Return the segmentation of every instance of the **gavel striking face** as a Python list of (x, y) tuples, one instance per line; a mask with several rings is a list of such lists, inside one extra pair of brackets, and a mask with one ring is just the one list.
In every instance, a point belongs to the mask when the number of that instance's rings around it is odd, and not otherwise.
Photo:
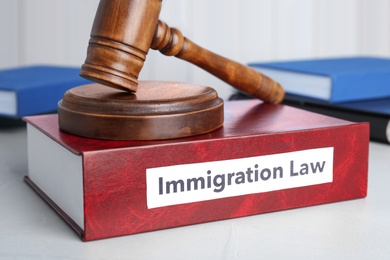
[(207, 71), (236, 88), (252, 96), (271, 103), (280, 103), (284, 97), (284, 90), (278, 83), (248, 67), (220, 56), (202, 48), (183, 36), (179, 30), (170, 27), (158, 20), (163, 0), (100, 0), (98, 8), (91, 33), (86, 60), (80, 71), (81, 76), (110, 87), (132, 92), (136, 92), (138, 85), (138, 76), (146, 59), (147, 54), (150, 48), (157, 50), (168, 56), (174, 56), (192, 63)]

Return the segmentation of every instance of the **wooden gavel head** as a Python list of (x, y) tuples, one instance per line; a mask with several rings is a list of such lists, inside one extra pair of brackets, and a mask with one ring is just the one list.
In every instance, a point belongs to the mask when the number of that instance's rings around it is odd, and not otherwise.
[(146, 59), (147, 54), (150, 48), (157, 50), (166, 55), (177, 57), (195, 64), (236, 88), (248, 94), (268, 102), (275, 103), (281, 102), (284, 97), (284, 90), (278, 83), (248, 67), (222, 57), (200, 47), (183, 36), (179, 30), (170, 28), (164, 23), (158, 20), (162, 4), (162, 0), (100, 0), (92, 30), (85, 62), (81, 68), (80, 75), (93, 81), (111, 87), (136, 93), (138, 84), (138, 76)]
[(151, 45), (161, 8), (162, 0), (101, 0), (99, 4), (93, 25), (85, 62), (81, 68), (80, 75), (93, 81), (108, 86), (124, 90), (133, 92), (137, 91), (138, 82), (137, 80)]

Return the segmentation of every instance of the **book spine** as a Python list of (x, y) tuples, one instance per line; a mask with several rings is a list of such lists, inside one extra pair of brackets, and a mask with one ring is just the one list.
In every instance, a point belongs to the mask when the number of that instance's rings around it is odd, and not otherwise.
[[(86, 152), (83, 156), (84, 180), (85, 240), (91, 240), (201, 223), (307, 206), (365, 197), (367, 190), (368, 154), (369, 134), (368, 124), (362, 123), (341, 126), (263, 135), (255, 135), (201, 142), (179, 142), (174, 145), (108, 150), (97, 152)], [(279, 189), (271, 191), (200, 201), (148, 208), (148, 191), (151, 187), (146, 178), (147, 169), (210, 162), (227, 162), (231, 160), (282, 154), (329, 147), (333, 148), (332, 180), (329, 182), (293, 188)], [(285, 172), (286, 176), (296, 174), (297, 178), (306, 174), (305, 163), (301, 163), (295, 171)]]

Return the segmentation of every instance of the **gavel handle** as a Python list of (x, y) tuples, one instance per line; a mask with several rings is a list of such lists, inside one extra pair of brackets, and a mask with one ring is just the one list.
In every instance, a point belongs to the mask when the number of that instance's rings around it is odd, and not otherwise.
[(163, 22), (159, 20), (151, 46), (151, 49), (158, 50), (165, 55), (170, 56), (174, 56), (192, 63), (205, 70), (239, 90), (245, 93), (269, 103), (279, 103), (283, 100), (285, 93), (281, 85), (264, 75), (246, 66), (218, 55), (203, 48), (197, 45), (182, 35), (182, 34), (177, 28), (171, 28)]

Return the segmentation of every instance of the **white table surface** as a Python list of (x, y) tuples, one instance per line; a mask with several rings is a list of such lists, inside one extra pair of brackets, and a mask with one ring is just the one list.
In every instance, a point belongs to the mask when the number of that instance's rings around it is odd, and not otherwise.
[(253, 216), (146, 233), (83, 243), (61, 218), (24, 183), (23, 178), (27, 173), (27, 140), (25, 126), (13, 128), (0, 128), (0, 259), (182, 259), (390, 259), (390, 145), (371, 142), (370, 146), (369, 177), (369, 189), (367, 198)]

